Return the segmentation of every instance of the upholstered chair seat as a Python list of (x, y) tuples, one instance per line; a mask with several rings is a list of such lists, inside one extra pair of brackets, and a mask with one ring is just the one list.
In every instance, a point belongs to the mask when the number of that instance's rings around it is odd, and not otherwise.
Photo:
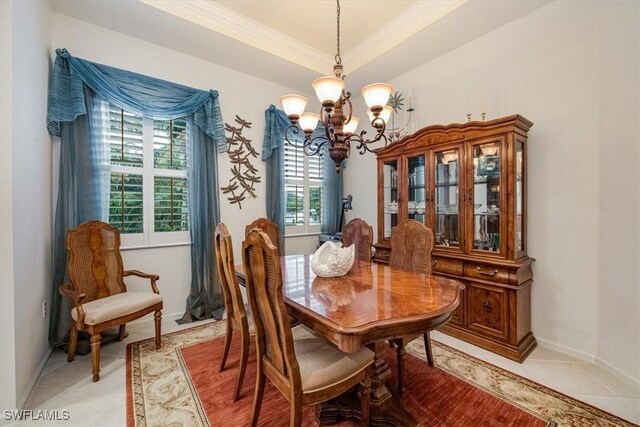
[[(85, 314), (84, 323), (91, 325), (102, 323), (143, 310), (154, 305), (162, 302), (162, 297), (158, 294), (150, 292), (125, 292), (89, 302), (82, 305)], [(77, 311), (75, 307), (71, 310), (71, 314), (74, 321), (78, 320)]]
[(357, 353), (345, 353), (325, 340), (317, 336), (309, 329), (301, 324), (292, 329), (294, 348), (300, 371), (302, 389), (304, 393), (314, 393), (334, 386), (343, 382), (345, 378), (363, 372), (372, 362), (375, 353), (363, 346)]

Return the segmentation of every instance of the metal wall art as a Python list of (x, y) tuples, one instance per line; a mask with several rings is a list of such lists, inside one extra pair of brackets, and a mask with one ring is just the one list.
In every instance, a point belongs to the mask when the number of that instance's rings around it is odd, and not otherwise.
[(231, 133), (227, 138), (229, 159), (232, 165), (231, 170), (232, 176), (229, 182), (229, 186), (221, 187), (222, 193), (228, 195), (228, 200), (233, 204), (238, 204), (239, 209), (242, 209), (241, 202), (245, 200), (248, 196), (253, 198), (257, 197), (254, 186), (262, 180), (258, 174), (258, 169), (251, 164), (251, 158), (258, 158), (258, 152), (251, 146), (251, 141), (242, 135), (243, 130), (252, 128), (250, 123), (236, 115), (235, 121), (240, 127), (235, 127), (225, 122), (225, 131)]

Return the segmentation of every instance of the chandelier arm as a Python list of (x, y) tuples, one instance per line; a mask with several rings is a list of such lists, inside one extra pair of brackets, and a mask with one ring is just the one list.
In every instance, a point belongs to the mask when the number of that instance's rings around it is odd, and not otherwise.
[(331, 115), (327, 112), (321, 107), (321, 113), (320, 113), (323, 125), (324, 125), (325, 136), (327, 140), (332, 140), (332, 137), (330, 132), (331, 128)]
[[(351, 94), (352, 93), (348, 92), (345, 94), (347, 95), (343, 95), (344, 101), (346, 101), (346, 105), (348, 105), (349, 109), (349, 113), (347, 117), (347, 120), (343, 122), (345, 125), (349, 123), (350, 122), (352, 117), (353, 107), (352, 103), (350, 100)], [(344, 90), (343, 93), (344, 94)]]
[(310, 139), (306, 147), (304, 147), (305, 154), (310, 156), (314, 155), (319, 154), (321, 149), (329, 140), (324, 137), (324, 136), (320, 135)]
[[(356, 148), (359, 152), (359, 154), (365, 154), (367, 151), (372, 153), (376, 153), (386, 147), (388, 143), (388, 139), (384, 133), (384, 127), (381, 131), (379, 130), (375, 138), (371, 140), (365, 140), (366, 130), (362, 130), (359, 135), (357, 134), (352, 134), (345, 138), (345, 142), (350, 146), (352, 142), (357, 143)], [(369, 148), (369, 145), (381, 141), (382, 139), (384, 142), (384, 146), (374, 149)]]
[(305, 149), (307, 147), (312, 144), (312, 138), (308, 135), (305, 134), (304, 142), (303, 140), (301, 144), (294, 139), (290, 139), (290, 135), (297, 135), (302, 132), (300, 128), (296, 125), (291, 125), (285, 128), (284, 136), (284, 140), (289, 144), (297, 148), (301, 148)]

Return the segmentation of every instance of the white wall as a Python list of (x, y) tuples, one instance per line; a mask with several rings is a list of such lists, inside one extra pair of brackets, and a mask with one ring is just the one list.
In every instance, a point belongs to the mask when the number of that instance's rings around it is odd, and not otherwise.
[[(639, 211), (638, 168), (638, 58), (638, 4), (630, 2), (555, 2), (406, 73), (390, 82), (396, 87), (409, 89), (413, 96), (418, 128), (431, 124), (466, 121), (466, 95), (470, 95), (474, 120), (479, 118), (482, 95), (487, 92), (487, 119), (518, 113), (535, 122), (529, 134), (528, 253), (535, 258), (532, 310), (533, 333), (540, 342), (558, 346), (589, 359), (598, 359), (630, 377), (640, 381), (640, 323), (638, 317), (640, 310), (638, 262)], [(376, 225), (376, 187), (366, 184), (375, 180), (375, 155), (353, 156), (345, 172), (345, 194), (354, 193), (354, 210), (347, 218), (361, 217)]]
[[(2, 111), (3, 126), (2, 225), (2, 243), (3, 291), (2, 312), (13, 313), (13, 322), (2, 315), (2, 382), (3, 408), (7, 409), (23, 403), (49, 348), (47, 337), (49, 318), (42, 318), (42, 302), (50, 298), (52, 214), (50, 185), (51, 165), (51, 142), (46, 129), (47, 92), (49, 71), (48, 53), (50, 46), (51, 29), (49, 3), (42, 1), (14, 2), (10, 5), (3, 4), (3, 26), (9, 24), (11, 35), (9, 39), (12, 50), (8, 65), (3, 53), (3, 104), (10, 102), (12, 112)], [(12, 92), (5, 92), (5, 66), (10, 67), (9, 80)], [(14, 370), (14, 380), (9, 379), (9, 368)], [(3, 52), (6, 33), (3, 27)], [(10, 18), (4, 15), (5, 10), (11, 12)], [(15, 360), (10, 356), (8, 352), (14, 352)], [(5, 391), (9, 397), (5, 403)], [(11, 164), (4, 163), (8, 158)], [(13, 127), (9, 132), (7, 126)]]
[(607, 53), (599, 68), (600, 101), (599, 158), (600, 165), (599, 182), (600, 187), (599, 202), (599, 257), (598, 261), (599, 300), (598, 359), (604, 363), (636, 378), (640, 378), (640, 262), (640, 167), (640, 52), (640, 2), (625, 6), (619, 3), (612, 3), (601, 13), (601, 18), (616, 22), (615, 27), (604, 28), (600, 33), (598, 50)]
[(12, 166), (12, 119), (13, 115), (12, 106), (13, 81), (12, 76), (12, 12), (13, 6), (11, 2), (0, 2), (0, 155), (0, 307), (0, 341), (3, 347), (0, 356), (0, 407), (8, 409), (17, 407), (15, 368), (15, 340), (14, 293), (13, 251)]
[[(171, 50), (62, 15), (54, 14), (53, 25), (53, 48), (67, 48), (72, 55), (100, 63), (160, 78), (201, 89), (217, 89), (220, 94), (220, 104), (225, 122), (232, 124), (236, 114), (253, 123), (252, 128), (243, 133), (261, 154), (264, 125), (264, 110), (271, 104), (277, 104), (280, 96), (294, 90)], [(123, 256), (126, 268), (134, 268), (160, 275), (159, 286), (165, 301), (164, 315), (179, 314), (184, 312), (191, 277), (189, 245), (172, 247), (124, 251)], [(265, 204), (264, 163), (257, 158), (254, 163), (263, 179), (257, 186), (257, 198), (243, 201), (242, 210), (226, 201), (226, 197), (221, 195), (221, 216), (234, 239), (236, 262), (241, 262), (240, 251), (245, 225), (257, 218), (265, 215)], [(226, 185), (230, 177), (230, 165), (227, 154), (221, 154), (220, 159), (219, 185)], [(149, 285), (135, 283), (135, 288)]]

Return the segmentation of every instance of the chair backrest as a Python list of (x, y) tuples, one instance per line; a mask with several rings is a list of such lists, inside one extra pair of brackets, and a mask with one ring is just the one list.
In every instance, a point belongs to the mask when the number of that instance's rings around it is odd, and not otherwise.
[[(243, 261), (245, 273), (245, 280), (255, 326), (257, 354), (259, 359), (258, 363), (267, 376), (277, 376), (271, 380), (283, 392), (288, 392), (281, 387), (290, 389), (301, 386), (300, 372), (295, 353), (291, 328), (284, 301), (282, 288), (283, 284), (279, 249), (273, 245), (267, 234), (259, 228), (250, 230), (246, 239), (243, 243)], [(269, 365), (269, 369), (264, 369), (262, 364)]]
[(123, 264), (119, 249), (120, 245), (120, 237), (118, 229), (99, 221), (88, 221), (67, 232), (68, 270), (68, 275), (74, 290), (86, 294), (85, 303), (127, 291), (123, 278)]
[(242, 324), (248, 328), (248, 320), (238, 282), (235, 272), (232, 239), (225, 224), (221, 222), (216, 228), (214, 237), (215, 243), (216, 260), (224, 297), (226, 310), (228, 319), (233, 319)]
[(432, 231), (420, 222), (412, 219), (408, 219), (391, 230), (391, 253), (389, 261), (389, 266), (405, 270), (431, 274), (432, 270), (431, 255), (434, 244), (434, 237)]
[(245, 227), (245, 238), (248, 237), (249, 232), (254, 228), (258, 228), (265, 232), (268, 236), (270, 238), (271, 242), (276, 248), (280, 248), (280, 243), (279, 230), (278, 225), (266, 218), (260, 218), (255, 220)]
[(371, 247), (373, 243), (373, 228), (365, 221), (359, 218), (353, 219), (343, 226), (342, 231), (342, 238), (343, 246), (347, 247), (353, 244), (355, 247), (356, 255), (358, 259), (366, 261), (371, 261)]

